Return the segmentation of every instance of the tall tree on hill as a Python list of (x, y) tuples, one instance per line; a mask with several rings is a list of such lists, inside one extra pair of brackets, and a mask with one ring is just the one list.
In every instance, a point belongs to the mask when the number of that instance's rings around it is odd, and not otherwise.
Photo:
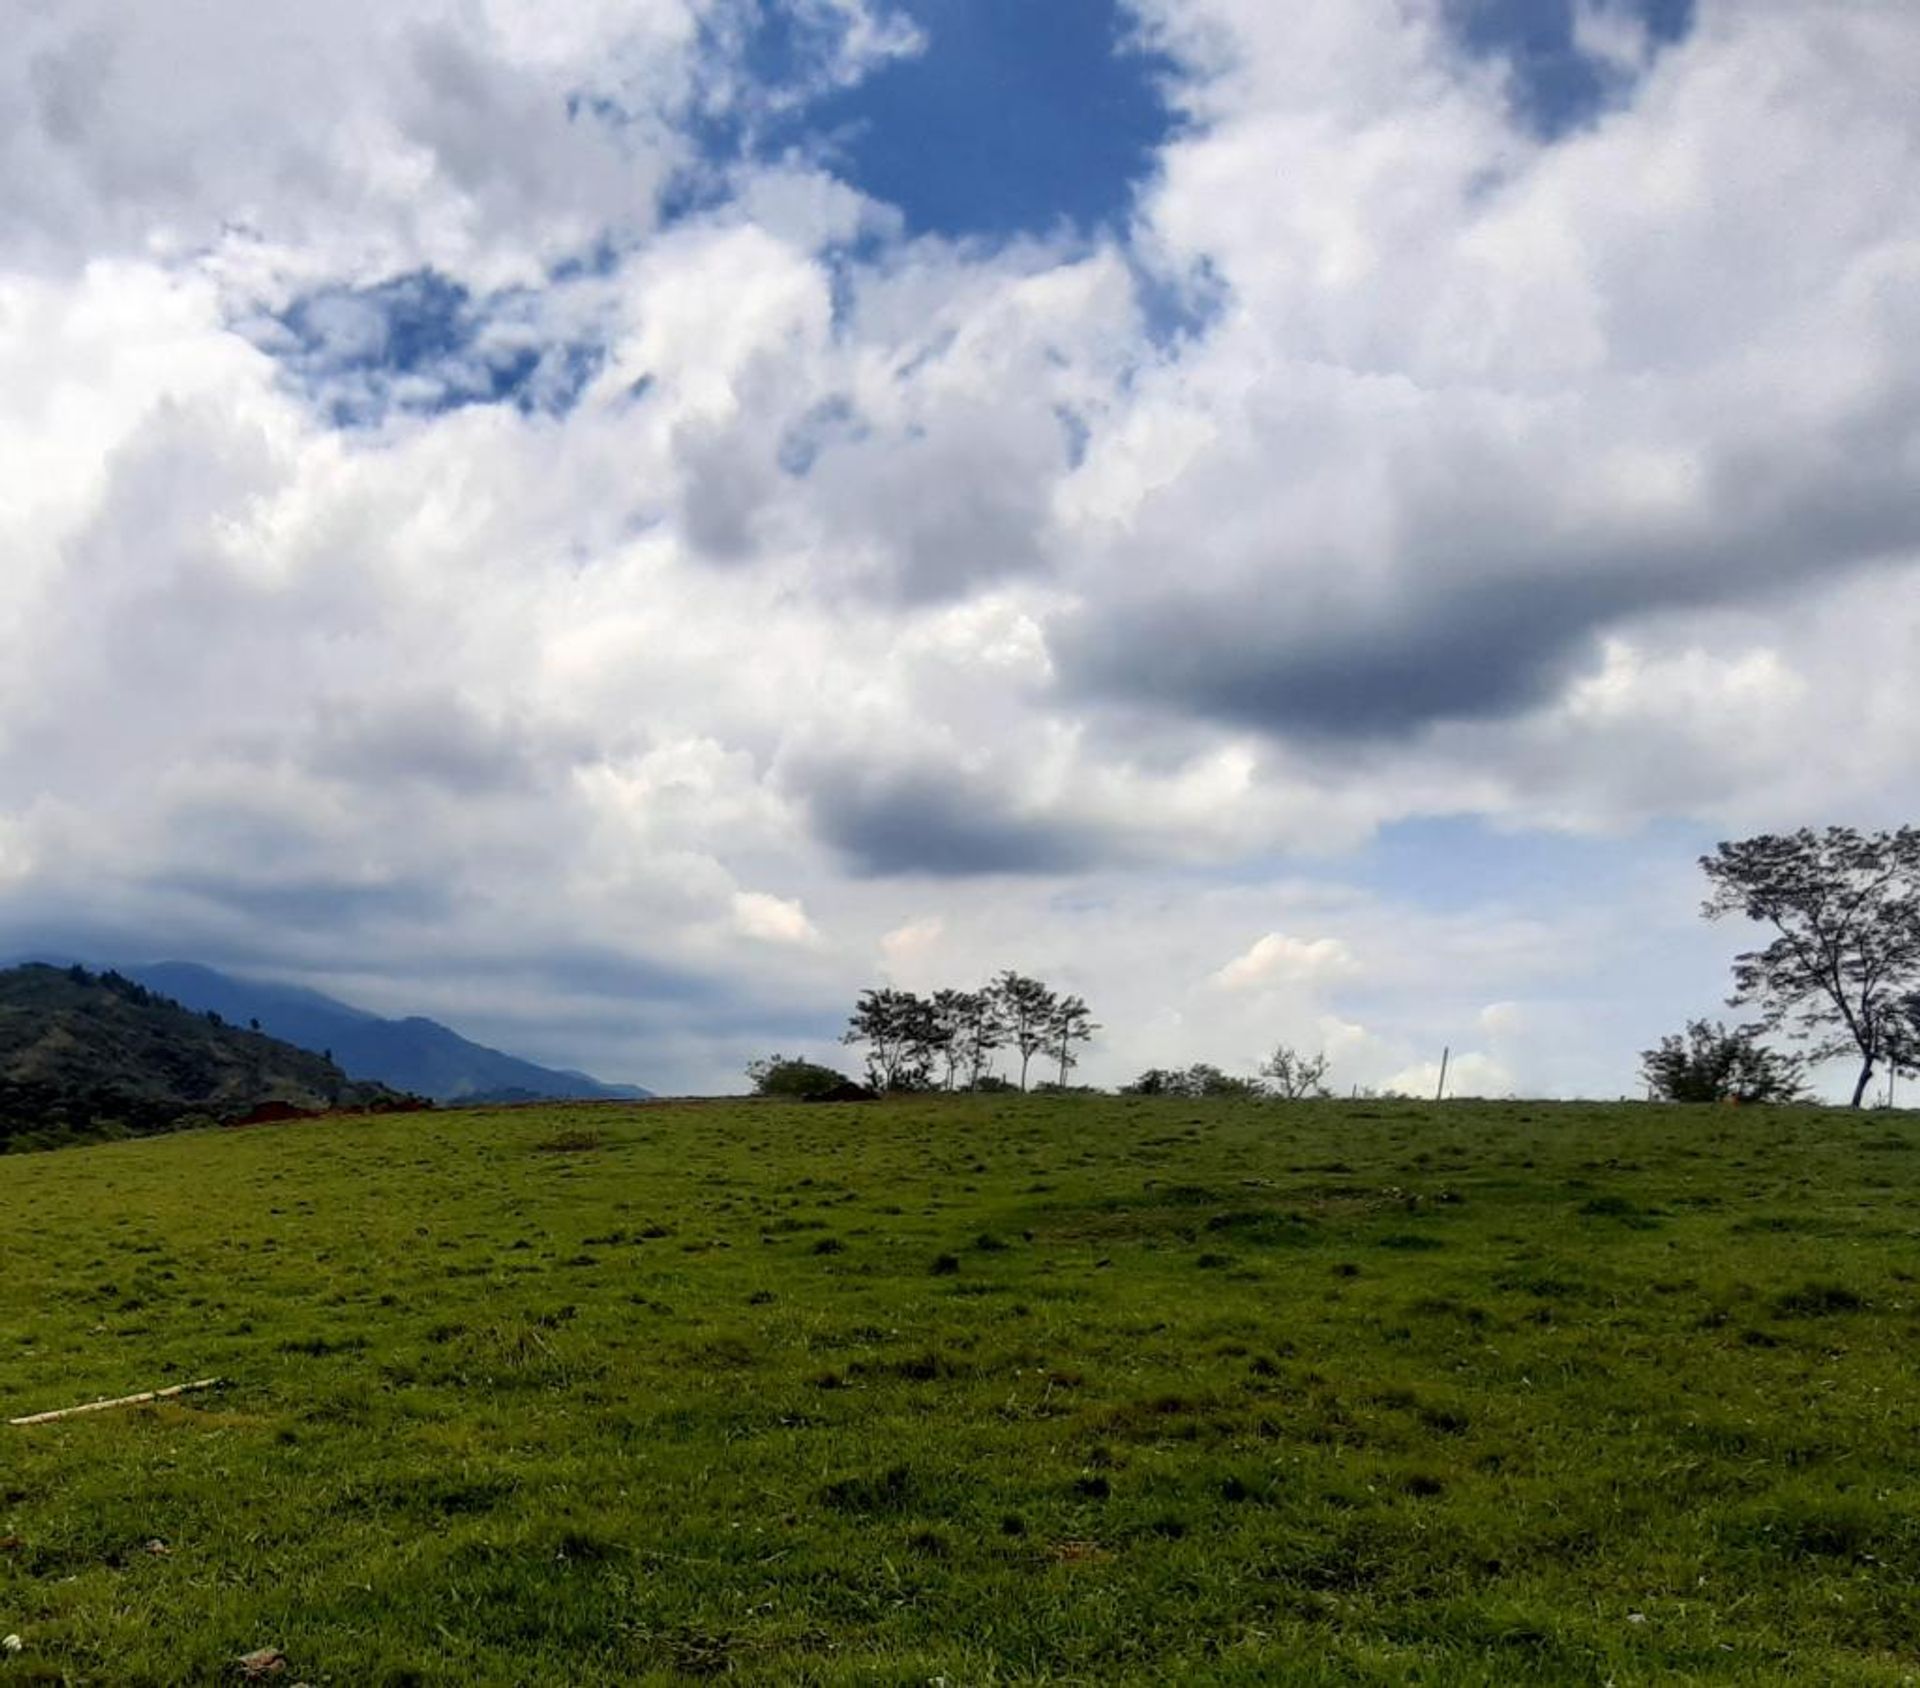
[(913, 993), (889, 988), (863, 990), (841, 1041), (849, 1046), (867, 1046), (866, 1065), (871, 1085), (880, 1091), (923, 1088), (929, 1080), (932, 1062), (932, 1010), (927, 1002)]
[(966, 1039), (970, 1013), (969, 993), (942, 986), (934, 992), (928, 1004), (928, 1027), (930, 1039), (930, 1055), (937, 1057), (944, 1068), (943, 1085), (949, 1092), (955, 1088), (959, 1072), (966, 1066), (968, 1058)]
[(989, 1074), (995, 1052), (1003, 1046), (1006, 1033), (995, 994), (990, 988), (957, 993), (960, 1028), (956, 1045), (969, 1088), (978, 1088)]
[(1076, 995), (1069, 995), (1056, 1002), (1048, 1028), (1048, 1042), (1050, 1050), (1059, 1063), (1059, 1084), (1065, 1088), (1069, 1069), (1078, 1063), (1072, 1052), (1073, 1045), (1089, 1041), (1100, 1028), (1091, 1018), (1090, 1010), (1084, 1000)]
[(1765, 947), (1735, 957), (1733, 1005), (1757, 1005), (1762, 1029), (1784, 1028), (1807, 1042), (1814, 1060), (1853, 1055), (1861, 1062), (1850, 1105), (1860, 1106), (1877, 1066), (1906, 1069), (1920, 1062), (1920, 1030), (1913, 1007), (1920, 994), (1920, 828), (1864, 833), (1844, 826), (1722, 843), (1700, 863), (1713, 888), (1702, 912), (1711, 920), (1735, 913), (1771, 928), (1775, 935)]
[(1040, 981), (1007, 969), (997, 977), (990, 988), (1008, 1040), (1020, 1056), (1020, 1088), (1023, 1093), (1028, 1089), (1028, 1070), (1032, 1058), (1049, 1046), (1057, 1001), (1055, 993)]

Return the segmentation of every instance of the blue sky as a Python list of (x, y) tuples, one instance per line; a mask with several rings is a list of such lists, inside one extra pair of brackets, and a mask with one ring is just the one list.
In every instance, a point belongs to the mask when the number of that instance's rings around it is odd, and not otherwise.
[(1087, 1077), (1204, 1059), (1246, 1071), (1278, 1040), (1327, 1050), (1343, 1083), (1424, 1089), (1441, 1046), (1465, 1089), (1614, 1095), (1633, 1088), (1639, 1049), (1720, 1002), (1740, 933), (1700, 922), (1696, 857), (1720, 838), (1831, 821), (1896, 825), (1920, 802), (1920, 514), (1915, 505), (1920, 20), (1858, 0), (1818, 10), (1771, 0), (620, 0), (587, 9), (409, 0), (369, 8), (216, 0), (172, 16), (80, 0), (29, 14), (1, 72), (0, 421), (10, 478), (0, 516), (0, 945), (116, 963), (179, 957), (311, 985), (385, 1013), (425, 1012), (520, 1054), (666, 1090), (727, 1088), (773, 1038), (819, 1058), (862, 985), (971, 983), (1013, 965), (1085, 994), (1104, 1026)]
[(1161, 92), (1173, 66), (1146, 47), (1114, 0), (922, 0), (903, 9), (927, 40), (924, 52), (895, 61), (855, 87), (808, 108), (804, 122), (853, 184), (899, 209), (913, 231), (992, 239), (1047, 231), (1062, 220), (1081, 231), (1125, 225), (1135, 184), (1148, 173), (1175, 120)]
[[(1076, 230), (1125, 229), (1137, 185), (1154, 171), (1159, 150), (1177, 129), (1177, 67), (1118, 0), (907, 0), (895, 9), (922, 36), (923, 49), (894, 59), (854, 85), (811, 102), (757, 139), (763, 152), (795, 144), (822, 149), (843, 179), (899, 210), (911, 232), (994, 240), (1067, 226)], [(1632, 77), (1581, 48), (1575, 37), (1575, 0), (1453, 0), (1442, 13), (1445, 30), (1459, 51), (1506, 67), (1513, 110), (1529, 129), (1548, 140), (1566, 134), (1631, 96)], [(775, 6), (763, 12), (751, 59), (770, 83), (790, 82), (808, 59), (807, 32)], [(1656, 49), (1683, 39), (1693, 22), (1693, 0), (1631, 0)]]
[[(1633, 76), (1589, 51), (1583, 51), (1576, 36), (1576, 0), (1455, 0), (1447, 20), (1466, 51), (1510, 66), (1510, 98), (1514, 111), (1529, 128), (1544, 138), (1555, 139), (1591, 122), (1632, 95)], [(1643, 24), (1652, 50), (1656, 53), (1684, 39), (1694, 23), (1694, 0), (1633, 0), (1623, 10)]]

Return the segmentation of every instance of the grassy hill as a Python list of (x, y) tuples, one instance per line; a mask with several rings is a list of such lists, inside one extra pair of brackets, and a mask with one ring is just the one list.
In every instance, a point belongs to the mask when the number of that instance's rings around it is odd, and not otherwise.
[(284, 1649), (289, 1681), (556, 1684), (742, 1680), (771, 1683), (1887, 1683), (1920, 1670), (1920, 1392), (1912, 1388), (1920, 1118), (1762, 1109), (938, 1097), (855, 1108), (660, 1104), (320, 1122), (111, 1145), (8, 1162), (0, 1215), (0, 1403), (11, 1416), (217, 1373), (225, 1390), (33, 1428), (0, 1428), (0, 1627), (24, 1643), (0, 1681), (215, 1682), (254, 1648)]
[(382, 1085), (354, 1083), (334, 1063), (301, 1048), (193, 1012), (117, 974), (31, 964), (0, 971), (0, 1149), (43, 1146), (100, 1136), (141, 1134), (243, 1113), (264, 1102), (281, 1102), (305, 1109), (368, 1106), (393, 1096)]

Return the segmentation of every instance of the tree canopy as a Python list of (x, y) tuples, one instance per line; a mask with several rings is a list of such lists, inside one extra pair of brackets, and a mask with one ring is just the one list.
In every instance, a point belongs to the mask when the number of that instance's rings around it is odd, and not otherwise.
[(1805, 1042), (1812, 1059), (1854, 1056), (1861, 1062), (1851, 1104), (1859, 1107), (1876, 1067), (1908, 1068), (1920, 1057), (1920, 827), (1877, 832), (1833, 827), (1722, 843), (1700, 863), (1713, 888), (1703, 911), (1710, 920), (1736, 914), (1772, 929), (1768, 944), (1735, 957), (1733, 1005), (1757, 1007), (1762, 1030), (1784, 1029)]
[(886, 986), (861, 992), (842, 1042), (865, 1048), (869, 1082), (880, 1090), (982, 1088), (991, 1082), (993, 1055), (1008, 1047), (1019, 1057), (1019, 1089), (1026, 1090), (1032, 1058), (1043, 1053), (1058, 1063), (1061, 1084), (1076, 1061), (1075, 1046), (1087, 1042), (1099, 1030), (1086, 1003), (1078, 996), (1060, 994), (1041, 981), (1007, 969), (980, 990), (939, 989), (928, 997)]

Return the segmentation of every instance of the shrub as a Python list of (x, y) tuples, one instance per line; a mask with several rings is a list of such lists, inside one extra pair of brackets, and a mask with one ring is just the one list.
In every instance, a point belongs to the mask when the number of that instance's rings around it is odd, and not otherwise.
[(777, 1054), (751, 1062), (746, 1071), (757, 1095), (791, 1099), (802, 1099), (855, 1089), (853, 1081), (838, 1071), (812, 1062)]
[(1187, 1098), (1246, 1098), (1261, 1095), (1261, 1086), (1257, 1080), (1235, 1077), (1210, 1064), (1197, 1063), (1183, 1070), (1152, 1068), (1143, 1073), (1130, 1084), (1122, 1087), (1122, 1095), (1160, 1095)]
[(1758, 1043), (1754, 1027), (1733, 1028), (1701, 1019), (1689, 1023), (1684, 1034), (1668, 1035), (1656, 1048), (1642, 1052), (1643, 1074), (1655, 1098), (1671, 1102), (1790, 1102), (1803, 1099), (1803, 1063)]

